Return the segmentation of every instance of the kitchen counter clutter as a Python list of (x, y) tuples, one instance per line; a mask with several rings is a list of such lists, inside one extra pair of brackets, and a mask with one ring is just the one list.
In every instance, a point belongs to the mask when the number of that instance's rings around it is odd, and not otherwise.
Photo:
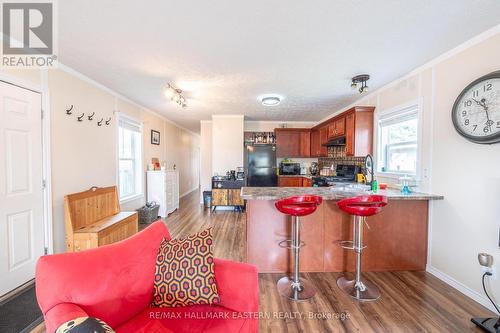
[(313, 176), (309, 174), (304, 175), (300, 175), (301, 174), (297, 175), (278, 175), (278, 177), (291, 178), (300, 177), (298, 178), (303, 178), (312, 179)]
[[(247, 200), (278, 200), (287, 197), (297, 195), (303, 195), (308, 194), (321, 196), (325, 200), (339, 200), (348, 197), (373, 193), (363, 189), (362, 185), (348, 183), (348, 184), (329, 187), (243, 187), (241, 191), (241, 198)], [(387, 196), (389, 200), (443, 200), (443, 196), (417, 192), (412, 192), (409, 194), (403, 194), (400, 190), (388, 188), (384, 190), (379, 190), (377, 194)]]
[[(302, 218), (300, 227), (301, 239), (306, 245), (301, 251), (300, 272), (337, 272), (354, 271), (354, 252), (343, 249), (339, 244), (340, 240), (353, 240), (351, 216), (341, 211), (336, 204), (338, 200), (348, 197), (372, 193), (361, 186), (352, 182), (329, 187), (242, 187), (241, 197), (246, 200), (247, 224), (247, 261), (257, 266), (260, 273), (277, 272), (291, 272), (292, 260), (287, 250), (278, 245), (281, 241), (291, 238), (290, 217), (280, 213), (275, 206), (275, 201), (289, 196), (310, 194), (321, 196), (324, 200), (314, 213)], [(395, 189), (378, 190), (377, 194), (386, 195), (390, 201), (381, 213), (371, 217), (368, 221), (369, 229), (365, 228), (363, 237), (366, 248), (363, 253), (363, 271), (425, 270), (427, 261), (428, 223), (428, 208), (430, 200), (441, 200), (444, 196), (414, 192), (406, 195)]]

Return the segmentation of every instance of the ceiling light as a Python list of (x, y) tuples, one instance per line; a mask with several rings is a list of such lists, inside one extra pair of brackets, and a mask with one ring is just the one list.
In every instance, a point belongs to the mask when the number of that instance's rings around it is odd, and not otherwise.
[(182, 93), (184, 92), (180, 89), (175, 87), (169, 83), (168, 83), (166, 88), (165, 91), (165, 96), (174, 102), (178, 105), (184, 108), (187, 107), (187, 103), (185, 98)]
[(351, 84), (351, 88), (354, 89), (355, 89), (360, 85), (359, 90), (358, 88), (359, 93), (363, 93), (368, 91), (367, 81), (371, 78), (370, 77), (368, 74), (361, 74), (363, 75), (358, 75), (352, 78)]
[(261, 99), (262, 105), (267, 106), (275, 106), (279, 104), (280, 104), (281, 101), (280, 97), (274, 96), (266, 96), (268, 97), (264, 97)]

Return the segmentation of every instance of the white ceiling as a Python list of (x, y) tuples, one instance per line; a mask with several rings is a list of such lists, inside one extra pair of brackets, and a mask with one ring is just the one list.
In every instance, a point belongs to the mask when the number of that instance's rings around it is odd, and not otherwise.
[[(73, 0), (59, 2), (59, 59), (65, 64), (139, 103), (198, 133), (200, 119), (210, 119), (212, 114), (243, 114), (250, 120), (316, 121), (355, 101), (360, 95), (349, 88), (350, 79), (354, 74), (369, 73), (372, 77), (369, 84), (372, 89), (382, 86), (500, 22), (500, 0), (341, 0), (254, 0), (176, 1), (154, 0)], [(184, 110), (165, 98), (161, 89), (168, 81), (186, 91), (189, 107)], [(258, 95), (274, 92), (286, 97), (278, 107), (263, 107), (258, 100)]]

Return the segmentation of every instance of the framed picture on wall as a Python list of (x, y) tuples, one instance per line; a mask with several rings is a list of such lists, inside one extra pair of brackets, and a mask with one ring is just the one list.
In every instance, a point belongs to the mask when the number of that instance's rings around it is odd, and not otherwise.
[(151, 144), (158, 145), (160, 145), (160, 132), (153, 130), (151, 130)]

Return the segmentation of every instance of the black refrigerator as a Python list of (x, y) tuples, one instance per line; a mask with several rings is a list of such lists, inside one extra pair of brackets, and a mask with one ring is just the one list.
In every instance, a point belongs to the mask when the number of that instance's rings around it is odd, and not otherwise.
[(256, 144), (254, 145), (247, 145), (245, 149), (245, 164), (247, 179), (247, 186), (252, 187), (272, 187), (277, 186), (276, 153), (276, 149), (275, 145), (267, 144)]

